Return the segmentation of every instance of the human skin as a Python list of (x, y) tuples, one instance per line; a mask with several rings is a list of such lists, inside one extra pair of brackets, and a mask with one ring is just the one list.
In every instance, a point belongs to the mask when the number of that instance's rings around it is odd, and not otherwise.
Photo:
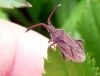
[(48, 39), (45, 37), (34, 31), (30, 31), (26, 33), (25, 32), (27, 28), (23, 27), (19, 25), (2, 19), (0, 19), (0, 76), (42, 76), (42, 74), (44, 71), (44, 59), (42, 59), (47, 57), (47, 49), (49, 45), (48, 43)]

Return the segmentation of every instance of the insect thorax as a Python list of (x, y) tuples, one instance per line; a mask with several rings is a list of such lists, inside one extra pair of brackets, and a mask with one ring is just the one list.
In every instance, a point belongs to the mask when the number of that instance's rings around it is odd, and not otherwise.
[(47, 29), (49, 33), (53, 33), (55, 31), (55, 27), (54, 27), (51, 25), (50, 24), (47, 28)]
[(50, 28), (49, 26), (48, 32), (50, 33), (51, 37), (54, 42), (58, 41), (60, 37), (62, 37), (64, 31), (60, 29), (55, 29), (55, 28), (51, 26)]

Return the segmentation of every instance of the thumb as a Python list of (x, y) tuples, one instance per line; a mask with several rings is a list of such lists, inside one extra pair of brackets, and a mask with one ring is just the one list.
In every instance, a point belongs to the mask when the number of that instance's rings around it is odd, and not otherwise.
[(42, 76), (42, 74), (44, 71), (44, 62), (43, 57), (46, 57), (47, 55), (47, 49), (49, 44), (48, 43), (48, 39), (41, 35), (33, 31), (28, 31), (30, 32), (25, 33), (26, 29), (27, 28), (25, 28), (13, 23), (0, 19), (0, 36), (1, 34), (0, 39), (0, 76)]

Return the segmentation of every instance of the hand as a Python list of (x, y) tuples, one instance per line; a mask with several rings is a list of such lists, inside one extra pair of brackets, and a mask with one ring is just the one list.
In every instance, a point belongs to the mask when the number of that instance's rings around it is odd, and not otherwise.
[(41, 35), (36, 32), (32, 31), (30, 31), (26, 33), (25, 34), (26, 28), (23, 27), (17, 24), (12, 23), (4, 20), (0, 19), (0, 76), (42, 76), (42, 74), (44, 71), (44, 58), (43, 60), (44, 56), (46, 59), (47, 55), (47, 49), (49, 44), (48, 43), (48, 39), (45, 37)]

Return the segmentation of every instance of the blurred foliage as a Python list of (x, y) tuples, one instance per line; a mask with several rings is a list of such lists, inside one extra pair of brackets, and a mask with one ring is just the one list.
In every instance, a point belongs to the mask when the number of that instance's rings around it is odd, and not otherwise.
[[(84, 48), (86, 53), (89, 53), (90, 56), (96, 60), (96, 66), (100, 67), (100, 58), (99, 60), (100, 54), (100, 20), (100, 1), (98, 0), (26, 0), (34, 7), (29, 8), (11, 9), (2, 9), (0, 12), (1, 18), (8, 19), (14, 22), (22, 25), (26, 27), (29, 27), (34, 24), (42, 22), (45, 23), (47, 23), (47, 20), (49, 15), (55, 6), (59, 4), (62, 4), (62, 6), (56, 11), (51, 20), (53, 25), (57, 28), (60, 28), (65, 29), (66, 32), (72, 32), (73, 35), (71, 36), (74, 38), (80, 39), (84, 39), (85, 40), (85, 44)], [(48, 32), (45, 32), (44, 28), (40, 27), (37, 27), (35, 30), (44, 35), (48, 37), (49, 36)], [(5, 12), (6, 13), (1, 13), (1, 12)]]

